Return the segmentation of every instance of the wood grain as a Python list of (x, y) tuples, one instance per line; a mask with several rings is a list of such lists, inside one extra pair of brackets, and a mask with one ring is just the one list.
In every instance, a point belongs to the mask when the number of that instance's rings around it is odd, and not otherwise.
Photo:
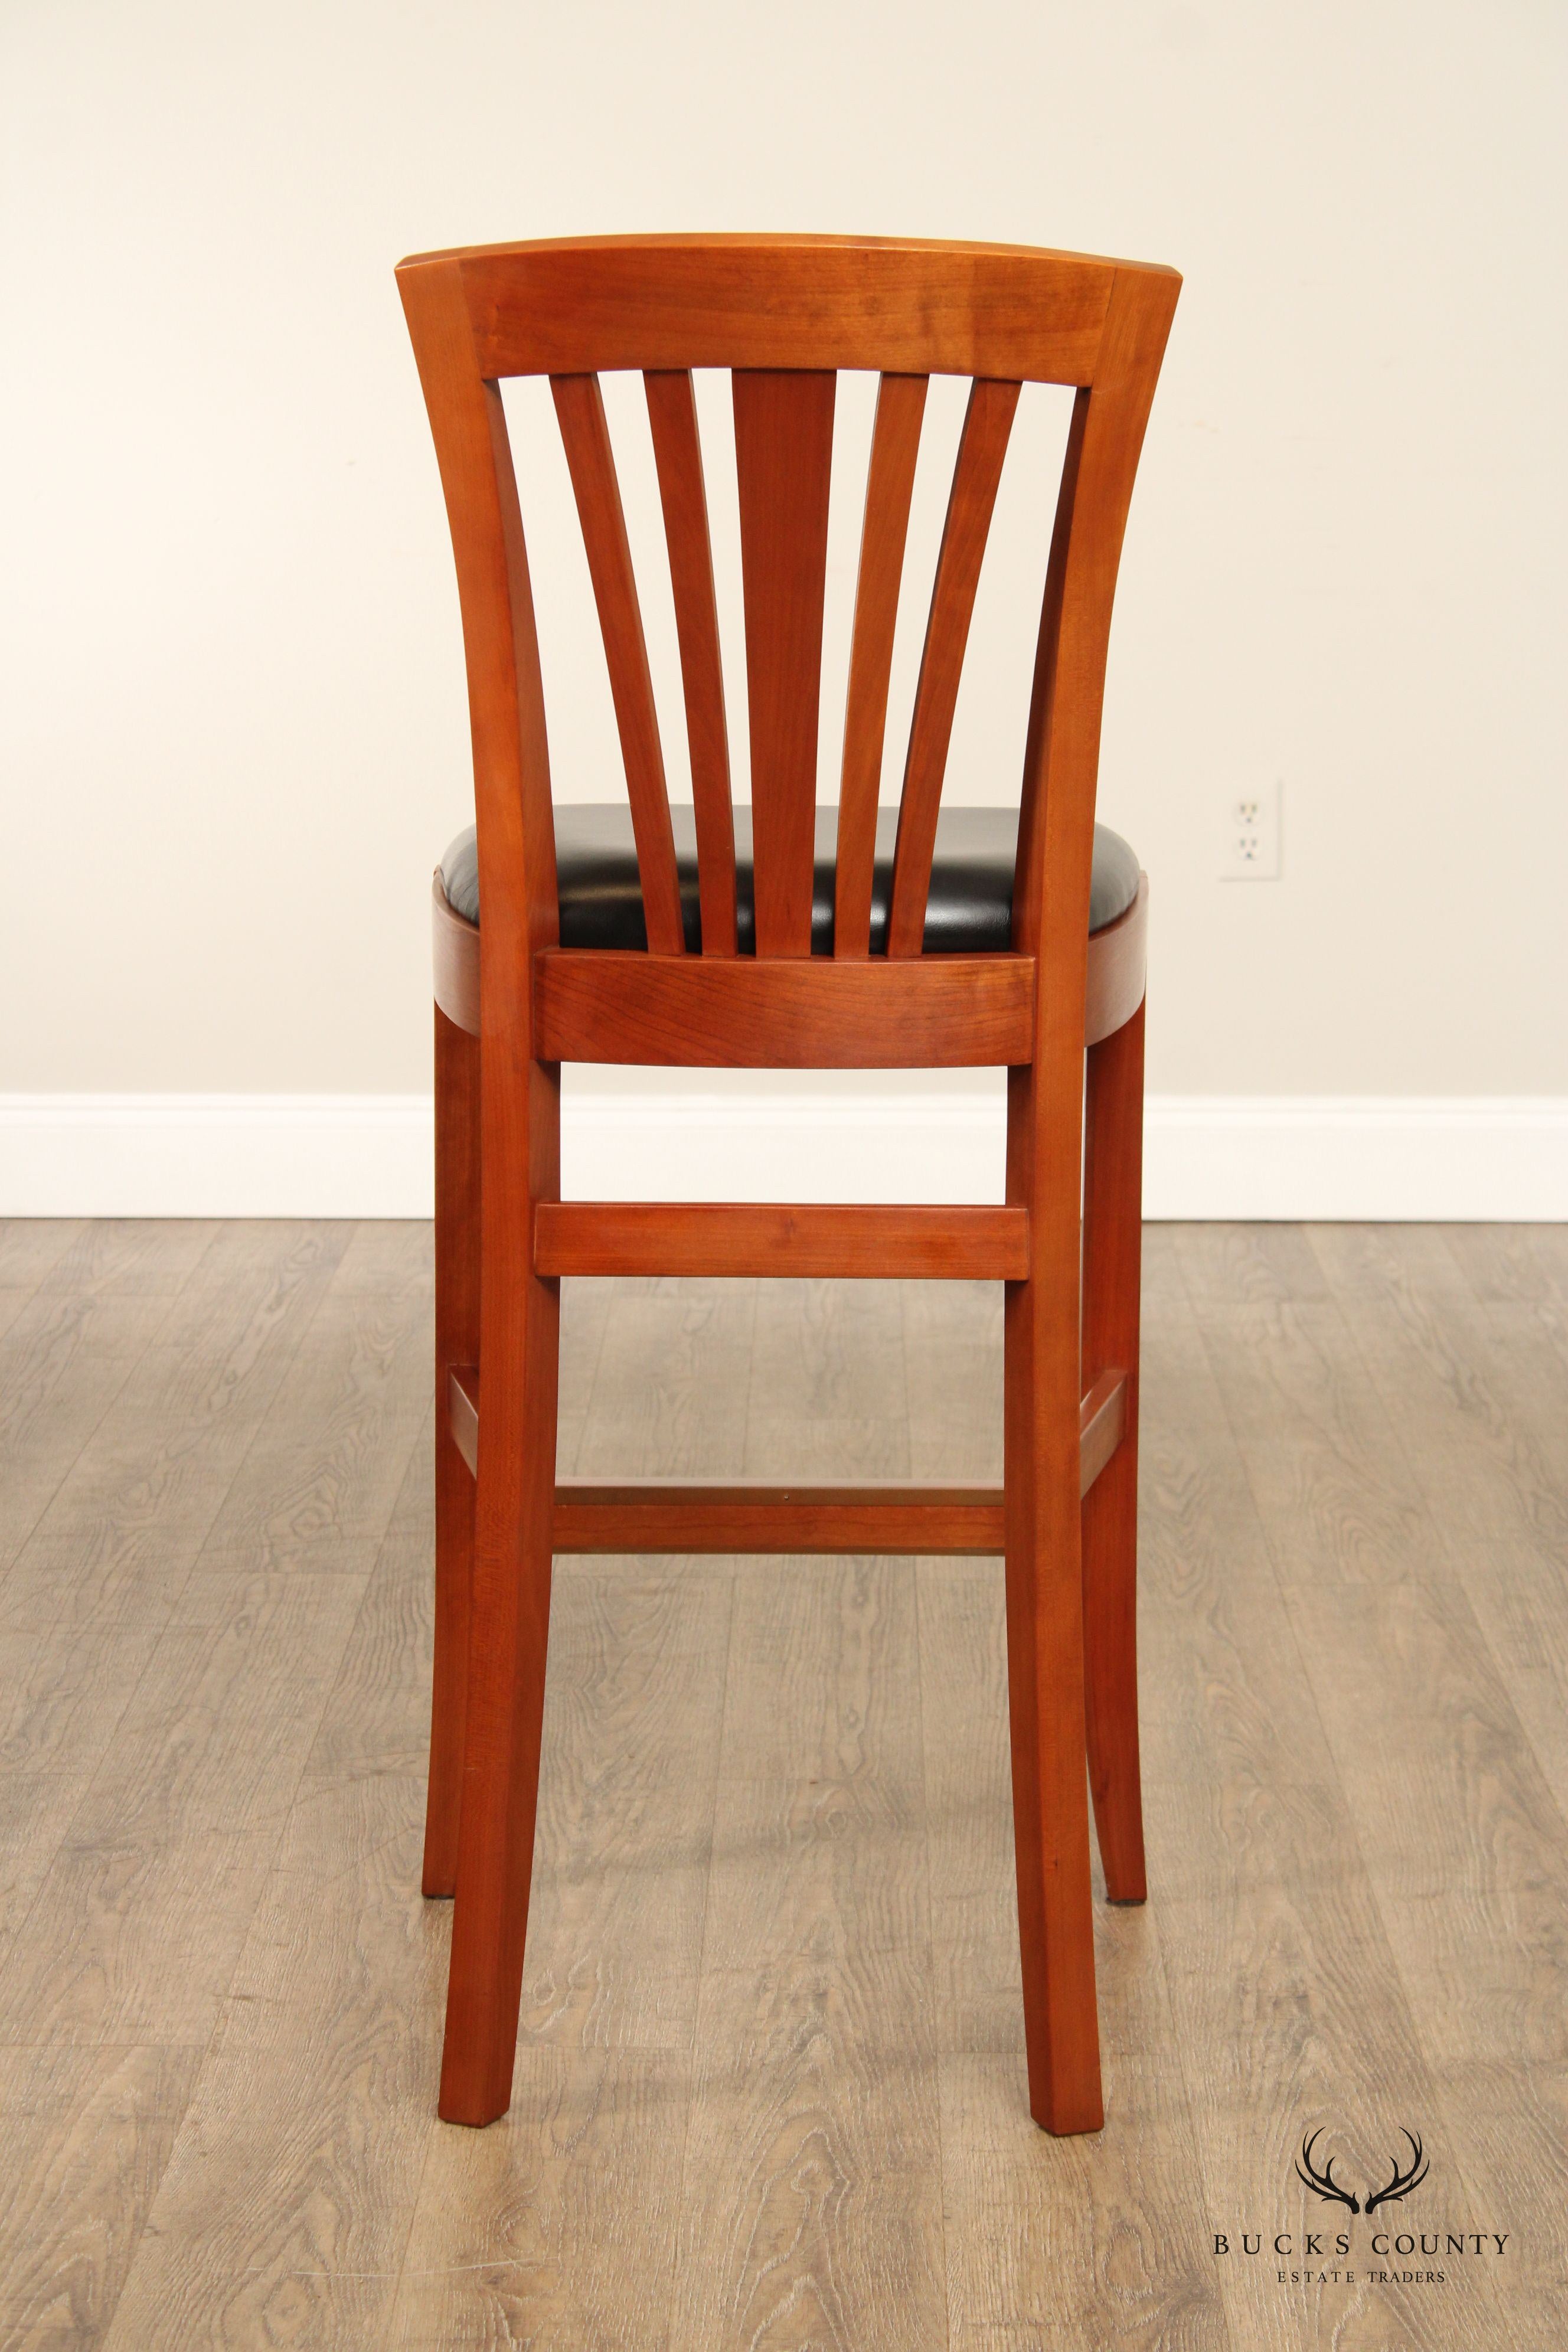
[(81, 1221), (56, 1218), (7, 1221), (0, 1225), (0, 1339), (33, 1297), (50, 1270), (81, 1237), (87, 1229)]
[(1140, 1609), (1145, 1648), (1160, 1658), (1185, 1657), (1189, 1672), (1145, 1675), (1142, 1708), (1152, 1900), (1161, 1909), (1171, 1897), (1205, 1898), (1279, 1881), (1306, 1890), (1321, 1875), (1338, 1884), (1365, 1874), (1341, 1777), (1325, 1751), (1316, 1711), (1300, 1704), (1306, 1667), (1286, 1609), (1267, 1536), (1194, 1317), (1172, 1228), (1145, 1228), (1142, 1389)]
[[(113, 1407), (131, 1545), (142, 1547), (133, 1472), (194, 1448), (165, 1558), (139, 1550), (142, 1614), (39, 1614), (0, 1649), (0, 1866), (37, 1891), (89, 1791), (127, 1900), (117, 1929), (20, 1897), (0, 1990), (0, 2344), (380, 2346), (948, 2342), (978, 2352), (1062, 2342), (1274, 2352), (1440, 2352), (1555, 2343), (1563, 2334), (1562, 1811), (1523, 1698), (1564, 1639), (1552, 1567), (1563, 1396), (1550, 1238), (1150, 1227), (1144, 1247), (1142, 1628), (1151, 1904), (1094, 1911), (1110, 2122), (1100, 2136), (1048, 2141), (1026, 2119), (1011, 1839), (1002, 1576), (989, 1561), (563, 1559), (556, 1578), (536, 1865), (540, 1906), (510, 2116), (483, 2135), (432, 2123), (449, 1911), (418, 1896), (432, 1498), (426, 1422), (406, 1433), (395, 1368), (428, 1271), (428, 1236), (407, 1225), (342, 1234), (305, 1324), (257, 1312), (300, 1248), (300, 1233), (237, 1228), (191, 1297), (191, 1236), (163, 1226), (118, 1264), (229, 1363), (243, 1332), (277, 1381), (247, 1425), (300, 1475), (281, 1515), (304, 1544), (295, 1577), (255, 1491), (226, 1524), (272, 1562), (248, 1605), (233, 1557), (192, 1570), (194, 1529), (219, 1526), (237, 1473), (195, 1386), (149, 1378)], [(603, 1475), (996, 1477), (1002, 1331), (993, 1287), (630, 1279), (584, 1287), (570, 1407), (588, 1470)], [(1267, 2266), (1215, 2262), (1212, 2229), (1310, 2221), (1291, 2162), (1320, 2123), (1358, 2178), (1383, 2172), (1405, 2121), (1422, 2128), (1434, 2159), (1411, 2226), (1507, 2229), (1510, 2254), (1432, 2288), (1281, 2289)], [(360, 1583), (331, 1664), (311, 1597)], [(79, 2040), (109, 2030), (201, 2030), (199, 2042)], [(81, 1350), (58, 1368), (57, 1411), (95, 1370)], [(236, 1954), (215, 2000), (179, 2001), (212, 1981), (207, 1945)], [(361, 1383), (363, 1446), (331, 1406)], [(326, 1565), (334, 1522), (357, 1567), (341, 1579)], [(107, 1961), (112, 2004), (73, 1990)]]
[(1544, 1267), (1525, 1288), (1510, 1276), (1478, 1299), (1460, 1269), (1448, 1236), (1426, 1231), (1399, 1236), (1397, 1246), (1374, 1228), (1314, 1232), (1312, 1244), (1359, 1351), (1380, 1387), (1396, 1382), (1402, 1403), (1398, 1433), (1415, 1482), (1438, 1525), (1505, 1687), (1551, 1782), (1558, 1809), (1568, 1811), (1568, 1368), (1553, 1330), (1554, 1290)]
[(1098, 2060), (1084, 1750), (1084, 1658), (1077, 1446), (1081, 1299), (1080, 1189), (1087, 919), (1105, 660), (1117, 568), (1142, 438), (1178, 290), (1173, 282), (1116, 273), (1092, 387), (1075, 400), (1048, 565), (1030, 704), (1013, 908), (1014, 945), (1037, 958), (1035, 1031), (1030, 1065), (1009, 1071), (1005, 1198), (1030, 1209), (1031, 1274), (1007, 1289), (1005, 1333), (1005, 1479), (1008, 1496), (1006, 1559), (1016, 1843), (1031, 2108), (1055, 2132), (1098, 2128), (1103, 2110)]
[(637, 1062), (647, 1066), (829, 1068), (973, 1066), (1027, 1062), (1034, 1031), (1035, 968), (1031, 958), (1009, 955), (923, 957), (893, 965), (882, 958), (854, 961), (811, 958), (804, 947), (795, 958), (669, 959), (618, 950), (553, 950), (539, 958), (535, 1049), (549, 1061)]
[(557, 1445), (558, 1475), (568, 1475), (576, 1469), (576, 1456), (612, 1306), (610, 1286), (565, 1279), (562, 1285), (562, 1343)]
[(558, 1553), (733, 1553), (995, 1554), (1004, 1538), (1001, 1486), (956, 1486), (906, 1482), (887, 1486), (783, 1486), (760, 1480), (710, 1486), (650, 1480), (624, 1482), (569, 1480), (557, 1486), (553, 1538)]
[(645, 387), (665, 525), (680, 654), (698, 854), (701, 945), (703, 953), (733, 955), (737, 950), (736, 879), (729, 751), (717, 609), (704, 480), (691, 373), (686, 369), (646, 373)]
[(788, 1280), (758, 1286), (743, 1466), (747, 1475), (787, 1479), (809, 1469), (820, 1475), (859, 1481), (904, 1478), (911, 1472), (901, 1286), (868, 1281), (847, 1286)]
[(921, 953), (932, 854), (952, 722), (984, 552), (1021, 385), (978, 379), (972, 386), (946, 513), (917, 686), (900, 798), (886, 950), (890, 957), (913, 957)]
[[(37, 1264), (37, 1278), (20, 1287), (0, 1349), (0, 1441), (7, 1469), (0, 1492), (0, 1570), (9, 1566), (171, 1312), (188, 1275), (216, 1241), (211, 1225), (177, 1226), (165, 1251), (157, 1246), (155, 1225), (116, 1223), (62, 1227), (63, 1246), (46, 1268), (37, 1238), (9, 1245), (12, 1266)], [(30, 1227), (6, 1226), (7, 1234), (47, 1235), (48, 1223), (37, 1220)]]
[(992, 1207), (869, 1207), (805, 1204), (573, 1202), (542, 1204), (535, 1217), (534, 1255), (537, 1270), (550, 1276), (694, 1275), (717, 1277), (849, 1277), (1003, 1280), (1022, 1273), (1027, 1258), (1027, 1217), (1021, 1210)]
[(415, 1440), (389, 1524), (376, 1553), (305, 1769), (307, 1778), (347, 1780), (380, 1773), (416, 1778), (427, 1772), (434, 1654), (435, 1445), (433, 1412)]
[(440, 2107), (448, 2118), (487, 2123), (504, 2110), (512, 2069), (532, 1849), (550, 1586), (549, 1528), (556, 1447), (559, 1294), (511, 1240), (531, 1231), (533, 1207), (560, 1192), (560, 1072), (533, 1053), (534, 959), (560, 936), (549, 758), (533, 601), (516, 481), (499, 385), (476, 371), (472, 328), (457, 268), (447, 263), (403, 272), (399, 283), (437, 447), (458, 575), (468, 679), (479, 871), (488, 944), (480, 971), (481, 1345), (488, 1367), (488, 1442), (477, 1479), (457, 1881)]
[(574, 1465), (580, 1475), (730, 1477), (753, 1466), (746, 1460), (758, 1286), (653, 1279), (621, 1282), (615, 1288)]
[(433, 1271), (427, 1229), (420, 1228), (416, 1245), (391, 1222), (372, 1221), (355, 1227), (204, 1541), (196, 1566), (197, 1575), (238, 1565), (340, 1575), (366, 1573), (385, 1532), (414, 1444), (427, 1417), (430, 1404), (429, 1341)]
[(836, 373), (791, 367), (786, 371), (736, 371), (732, 384), (743, 591), (752, 778), (756, 949), (759, 958), (810, 956), (820, 679)]
[(41, 1886), (12, 1968), (2, 2034), (8, 2040), (87, 2042), (203, 2042), (211, 2032), (341, 1660), (363, 1589), (363, 1578), (258, 1570), (203, 1577), (200, 1596), (162, 1636)]
[(1000, 1479), (1002, 1470), (1002, 1341), (1004, 1294), (993, 1285), (902, 1285), (903, 1370), (912, 1471), (922, 1477)]
[(1086, 977), (1084, 1042), (1090, 1048), (1113, 1035), (1133, 1018), (1144, 997), (1146, 979), (1146, 945), (1149, 894), (1146, 876), (1141, 876), (1138, 892), (1131, 906), (1113, 922), (1089, 936)]
[(1019, 2110), (1016, 2059), (983, 2053), (953, 2053), (941, 2061), (942, 2123), (949, 2183), (945, 2235), (952, 2352), (1014, 2352), (1021, 2345), (1068, 2343), (1088, 2347), (1142, 2347), (1146, 2352), (1227, 2352), (1251, 2341), (1231, 2329), (1209, 2245), (1192, 2225), (1192, 2191), (1199, 2149), (1179, 2075), (1154, 2053), (1145, 2057), (1108, 2053), (1110, 2095), (1128, 2128), (1095, 2141), (1079, 2137), (1053, 2145), (1043, 2163), (1038, 2135)]
[(145, 1627), (129, 1632), (101, 1631), (89, 1638), (44, 1641), (32, 1630), (0, 1634), (0, 1963), (14, 1949), (98, 1767), (111, 1745), (132, 1695), (157, 1645), (158, 1633)]
[(8, 1300), (24, 1301), (55, 1264), (92, 1229), (85, 1220), (64, 1217), (16, 1218), (0, 1221), (0, 1290)]
[(858, 1562), (805, 1571), (788, 1580), (737, 1582), (687, 2158), (692, 2188), (727, 2163), (736, 2192), (723, 2200), (687, 2194), (671, 2336), (679, 2343), (787, 2341), (846, 2347), (942, 2343), (941, 2210), (935, 2189), (939, 2132), (929, 1975), (912, 1573), (907, 1564)]
[(479, 927), (459, 915), (447, 899), (438, 867), (432, 878), (432, 947), (433, 992), (437, 1011), (455, 1026), (468, 1035), (478, 1036), (480, 1025), (480, 961)]
[(1016, 1900), (1013, 1882), (1012, 1813), (1007, 1727), (1005, 1625), (1001, 1580), (993, 1569), (921, 1559), (917, 1570), (920, 1696), (934, 2011), (938, 2049), (1004, 2053), (1021, 2066), (1024, 2044)]
[(523, 2044), (517, 2062), (512, 2110), (503, 2124), (485, 2133), (438, 2132), (432, 2137), (389, 2335), (377, 2339), (401, 2352), (449, 2352), (533, 2344), (669, 2345), (668, 2312), (675, 2278), (670, 2252), (679, 2227), (682, 2190), (680, 2160), (689, 2079), (689, 2054), (624, 2049), (573, 2051)]
[(866, 238), (680, 236), (552, 241), (416, 256), (400, 265), (400, 278), (454, 264), (460, 271), (478, 367), (485, 377), (556, 370), (683, 366), (765, 369), (851, 367), (891, 373), (927, 372), (1088, 383), (1096, 364), (1114, 275), (1139, 266), (1026, 247)]
[(579, 513), (604, 642), (626, 778), (648, 945), (655, 953), (680, 955), (685, 944), (666, 777), (639, 603), (603, 400), (596, 374), (553, 375), (552, 388)]
[[(1375, 1725), (1361, 1732), (1357, 1804), (1390, 1826), (1369, 1860), (1394, 1947), (1413, 1998), (1449, 2057), (1491, 2063), (1521, 2048), (1546, 2063), (1568, 2063), (1568, 2039), (1551, 1988), (1568, 1961), (1568, 1870), (1562, 1860), (1565, 1811), (1551, 1767), (1562, 1759), (1559, 1738), (1538, 1749), (1514, 1701), (1508, 1662), (1520, 1658), (1520, 1612), (1552, 1622), (1544, 1594), (1563, 1590), (1557, 1545), (1519, 1546), (1531, 1454), (1486, 1390), (1487, 1349), (1456, 1282), (1442, 1315), (1444, 1255), (1435, 1236), (1416, 1236), (1403, 1265), (1375, 1234), (1317, 1240), (1351, 1341), (1349, 1380), (1395, 1378), (1411, 1411), (1400, 1417), (1399, 1442), (1416, 1491), (1431, 1509), (1429, 1549), (1421, 1575), (1395, 1584), (1360, 1583), (1349, 1598), (1346, 1624), (1365, 1644), (1323, 1707), (1330, 1737), (1347, 1748), (1357, 1707), (1369, 1705), (1363, 1655), (1399, 1659), (1420, 1708), (1383, 1698)], [(1419, 1724), (1447, 1726), (1446, 1737), (1422, 1740), (1416, 1759), (1398, 1755)], [(1511, 1512), (1502, 1492), (1505, 1462), (1517, 1486)], [(1523, 1654), (1544, 1664), (1552, 1651), (1530, 1641)], [(1536, 1457), (1536, 1493), (1551, 1492)], [(1521, 1698), (1541, 1698), (1522, 1677)]]
[[(1224, 1906), (1230, 1957), (1205, 1964), (1196, 1942), (1182, 1934), (1192, 1958), (1168, 1972), (1181, 2032), (1234, 2036), (1245, 2031), (1247, 2010), (1235, 1992), (1267, 1958), (1292, 1990), (1270, 2039), (1251, 2035), (1249, 2064), (1216, 2068), (1198, 2096), (1202, 2128), (1235, 2183), (1218, 2191), (1225, 2202), (1242, 2195), (1242, 2171), (1221, 2118), (1244, 2104), (1253, 2115), (1270, 2173), (1317, 2122), (1338, 2129), (1363, 2171), (1377, 2162), (1379, 2137), (1397, 2145), (1396, 2107), (1438, 2106), (1440, 2075), (1455, 2055), (1451, 2030), (1418, 1969), (1411, 1932), (1388, 1900), (1388, 1868), (1444, 1834), (1439, 1816), (1412, 1782), (1411, 1766), (1438, 1763), (1441, 1743), (1426, 1739), (1405, 1755), (1402, 1788), (1378, 1769), (1390, 1712), (1384, 1674), (1377, 1700), (1353, 1685), (1368, 1629), (1344, 1621), (1339, 1596), (1382, 1601), (1406, 1525), (1397, 1448), (1381, 1441), (1352, 1349), (1329, 1341), (1330, 1307), (1277, 1294), (1300, 1286), (1288, 1260), (1296, 1236), (1265, 1237), (1239, 1261), (1253, 1304), (1231, 1307), (1222, 1324), (1200, 1271), (1218, 1252), (1190, 1228), (1179, 1239), (1190, 1314), (1195, 1314), (1224, 1412), (1262, 1518), (1282, 1603), (1275, 1643), (1289, 1635), (1354, 1843), (1350, 1866), (1238, 1887)], [(1461, 2270), (1453, 2308), (1439, 2314), (1407, 2287), (1366, 2282), (1323, 2294), (1323, 2320), (1353, 2342), (1502, 2341), (1490, 2282)], [(1268, 2284), (1237, 2271), (1228, 2282), (1233, 2309), (1262, 2343), (1291, 2341), (1272, 2311)], [(1334, 1594), (1336, 1632), (1330, 1665), (1320, 1630), (1325, 1588)], [(1331, 1571), (1331, 1546), (1343, 1559), (1349, 1537), (1354, 1573), (1337, 1585)], [(1273, 1426), (1266, 1450), (1254, 1438), (1267, 1398)], [(1202, 1393), (1195, 1374), (1184, 1393)]]
[[(1089, 937), (1086, 980), (1084, 1043), (1089, 1047), (1113, 1034), (1133, 1015), (1145, 992), (1148, 883), (1142, 877), (1134, 903), (1121, 918)], [(457, 915), (445, 899), (437, 877), (434, 887), (435, 995), (438, 1008), (455, 1025), (477, 1036), (479, 1024), (480, 936), (479, 929)], [(842, 912), (836, 914), (835, 953), (847, 955), (851, 951), (839, 942), (860, 935), (858, 916), (847, 919)], [(841, 897), (856, 870), (857, 850), (847, 863), (841, 841), (835, 887)], [(868, 938), (870, 879), (867, 878), (865, 917)]]
[[(137, 1339), (135, 1381), (122, 1362), (105, 1411), (96, 1360), (82, 1386), (93, 1399), (91, 1437), (83, 1444), (67, 1399), (65, 1464), (54, 1454), (49, 1497), (0, 1587), (0, 1625), (28, 1629), (76, 1624), (162, 1625), (201, 1549), (351, 1240), (352, 1227), (228, 1225), (201, 1251), (197, 1267), (159, 1307), (152, 1346)], [(177, 1264), (183, 1238), (175, 1227), (170, 1245)]]
[(1131, 1020), (1087, 1057), (1083, 1197), (1083, 1292), (1080, 1380), (1114, 1398), (1118, 1413), (1097, 1461), (1084, 1463), (1081, 1521), (1086, 1718), (1090, 1784), (1101, 1866), (1110, 1900), (1141, 1903), (1146, 1896), (1137, 1678), (1138, 1458), (1144, 1024), (1142, 1005)]
[(449, 1414), (449, 1386), (453, 1365), (478, 1362), (480, 1346), (482, 1185), (481, 1055), (476, 1040), (447, 1021), (437, 1004), (436, 1014), (435, 1291), (434, 1442), (435, 1451), (435, 1614), (424, 1891), (432, 1897), (453, 1895), (457, 1879), (476, 1521), (477, 1447), (462, 1453)]
[[(891, 1486), (785, 1484), (756, 1479), (721, 1485), (655, 1477), (622, 1481), (566, 1477), (556, 1480), (552, 1539), (557, 1552), (827, 1552), (989, 1554), (1003, 1549), (1005, 1488), (999, 1484), (960, 1486), (906, 1480)], [(1086, 1394), (1080, 1406), (1079, 1488), (1086, 1496), (1123, 1444), (1126, 1423), (1126, 1387), (1122, 1374), (1108, 1370)], [(453, 1441), (471, 1477), (478, 1475), (482, 1383), (474, 1367), (458, 1367), (449, 1375), (447, 1406)]]
[(0, 2121), (7, 2158), (0, 2173), (0, 2341), (9, 2347), (100, 2346), (143, 2233), (201, 2061), (199, 2048), (142, 2046), (76, 2050), (59, 2047), (0, 2051)]
[(165, 2341), (332, 2347), (384, 2343), (400, 2265), (430, 2137), (446, 1939), (418, 1894), (423, 1790), (417, 1780), (381, 1774), (306, 1781), (289, 1811), (287, 1825), (107, 2341), (110, 2352)]
[(662, 1564), (632, 1575), (579, 1573), (561, 1581), (553, 1600), (540, 1839), (549, 1860), (536, 1882), (522, 2006), (522, 2032), (530, 2046), (689, 2050), (701, 1969), (731, 1604), (727, 1578), (691, 1579)]
[(500, 1029), (504, 1044), (483, 1055), (481, 1104), (483, 1238), (480, 1285), (481, 1355), (490, 1370), (486, 1393), (487, 1440), (479, 1458), (464, 1709), (463, 1781), (440, 2103), (443, 2119), (479, 2126), (505, 2112), (515, 2054), (532, 1858), (547, 1651), (558, 1399), (559, 1284), (536, 1275), (525, 1240), (536, 1206), (560, 1195), (560, 1068), (526, 1059), (529, 1021), (513, 1022), (502, 983), (485, 1004), (485, 1035)]
[(877, 824), (890, 671), (910, 511), (929, 378), (884, 374), (879, 383), (863, 521), (847, 698), (835, 878), (834, 952), (838, 957), (868, 955)]

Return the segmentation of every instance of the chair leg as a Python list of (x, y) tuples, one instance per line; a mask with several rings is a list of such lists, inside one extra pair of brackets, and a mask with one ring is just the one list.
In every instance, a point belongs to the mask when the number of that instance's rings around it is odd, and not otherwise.
[(436, 1580), (432, 1717), (423, 1885), (426, 1896), (450, 1897), (456, 1887), (475, 1507), (475, 1484), (450, 1434), (447, 1375), (453, 1367), (478, 1364), (480, 1234), (479, 1041), (448, 1020), (437, 1006), (435, 1014), (436, 1148), (436, 1393), (435, 1405)]
[(473, 1563), (461, 1820), (439, 2111), (445, 2120), (480, 2126), (504, 2113), (510, 2102), (519, 2019), (536, 1814), (550, 1601), (558, 1385), (559, 1285), (533, 1275), (533, 1203), (559, 1195), (559, 1073), (535, 1063), (525, 1076), (526, 1109), (521, 1121), (497, 1117), (501, 1166), (521, 1144), (527, 1182), (496, 1183), (487, 1147), (480, 1360), (483, 1391)]
[(1112, 1902), (1142, 1902), (1146, 1895), (1137, 1706), (1136, 1608), (1140, 1311), (1144, 1013), (1142, 1003), (1127, 1024), (1090, 1049), (1088, 1058), (1083, 1253), (1083, 1379), (1086, 1389), (1106, 1369), (1121, 1370), (1126, 1377), (1126, 1423), (1121, 1445), (1082, 1501), (1082, 1564), (1086, 1668), (1086, 1725), (1090, 1787), (1107, 1894)]
[(1037, 2122), (1056, 2135), (1098, 2130), (1103, 2123), (1095, 1981), (1086, 1771), (1079, 1486), (1079, 1210), (1075, 1150), (1069, 1171), (1037, 1140), (1039, 1073), (1026, 1068), (1009, 1073), (1009, 1196), (1031, 1202), (1032, 1277), (1006, 1286), (1005, 1446), (1007, 1641), (1019, 1921), (1030, 2105)]

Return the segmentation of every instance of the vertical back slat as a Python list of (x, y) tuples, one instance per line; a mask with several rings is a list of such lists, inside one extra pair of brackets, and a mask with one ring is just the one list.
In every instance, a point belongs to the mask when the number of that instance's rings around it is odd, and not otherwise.
[(900, 811), (888, 940), (889, 955), (910, 956), (921, 953), (940, 801), (960, 679), (982, 562), (1004, 459), (1021, 387), (1016, 383), (976, 378), (972, 387), (947, 510), (918, 684)]
[(600, 385), (596, 375), (552, 375), (552, 387), (582, 527), (605, 646), (625, 764), (649, 950), (679, 954), (685, 946), (671, 821), (653, 692), (633, 567)]
[(702, 948), (704, 953), (732, 955), (738, 950), (733, 818), (721, 653), (707, 506), (692, 380), (688, 370), (646, 373), (645, 386), (660, 490), (680, 654), (697, 839)]
[(763, 956), (806, 956), (811, 950), (816, 784), (827, 526), (836, 375), (830, 371), (735, 371), (732, 381), (747, 655), (757, 953)]
[(836, 867), (835, 954), (843, 957), (868, 954), (876, 830), (891, 660), (911, 499), (929, 378), (884, 374), (880, 380), (868, 481), (855, 609), (841, 775)]
[(1091, 394), (1082, 388), (1075, 395), (1063, 460), (1047, 572), (1027, 724), (1016, 854), (1011, 939), (1016, 950), (1037, 940), (1042, 884), (1046, 750), (1047, 731), (1056, 700), (1060, 631), (1079, 471)]

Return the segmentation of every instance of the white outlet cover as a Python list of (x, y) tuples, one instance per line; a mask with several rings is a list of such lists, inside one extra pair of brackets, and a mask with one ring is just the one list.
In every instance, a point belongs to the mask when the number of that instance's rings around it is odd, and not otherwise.
[(1220, 878), (1226, 880), (1272, 880), (1279, 877), (1280, 868), (1282, 784), (1277, 782), (1251, 788), (1231, 798), (1226, 804), (1221, 845)]

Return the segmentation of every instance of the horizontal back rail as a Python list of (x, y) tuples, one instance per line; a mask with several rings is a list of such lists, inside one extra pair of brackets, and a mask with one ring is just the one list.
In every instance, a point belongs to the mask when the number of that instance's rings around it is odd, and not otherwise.
[(636, 951), (549, 950), (535, 961), (534, 1051), (541, 1060), (725, 1067), (931, 1067), (1015, 1065), (1030, 1060), (1034, 1036), (1036, 968), (1032, 959), (1006, 953), (842, 962), (827, 958), (784, 959), (663, 957)]
[[(1084, 1044), (1090, 1046), (1121, 1027), (1142, 1000), (1145, 984), (1148, 887), (1144, 878), (1131, 908), (1089, 940)], [(447, 1017), (469, 1034), (478, 1034), (479, 1026), (480, 934), (478, 927), (457, 913), (446, 898), (438, 872), (432, 881), (432, 906), (435, 997)]]
[(451, 258), (460, 269), (480, 374), (487, 376), (649, 368), (862, 369), (892, 373), (945, 373), (1083, 384), (1092, 381), (1117, 262), (1037, 249), (855, 238), (731, 237), (615, 238), (508, 246), (411, 257), (405, 269)]

